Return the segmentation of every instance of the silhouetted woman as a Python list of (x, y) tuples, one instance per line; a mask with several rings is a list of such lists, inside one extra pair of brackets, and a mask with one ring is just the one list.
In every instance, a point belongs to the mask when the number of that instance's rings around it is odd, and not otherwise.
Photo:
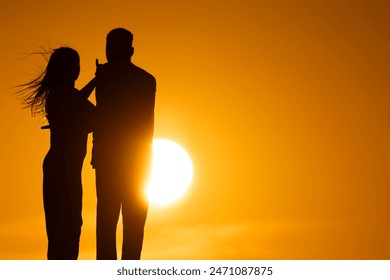
[(78, 259), (79, 244), (82, 222), (82, 183), (81, 176), (83, 161), (86, 154), (87, 138), (88, 134), (92, 129), (92, 118), (95, 107), (87, 99), (95, 87), (93, 79), (80, 91), (75, 88), (75, 82), (79, 75), (80, 70), (78, 53), (73, 49), (66, 47), (61, 47), (52, 52), (44, 73), (36, 79), (25, 85), (21, 92), (25, 92), (24, 104), (31, 108), (33, 115), (45, 114), (49, 124), (50, 132), (50, 148), (43, 162), (43, 193), (47, 235), (48, 239), (48, 246), (47, 259)]

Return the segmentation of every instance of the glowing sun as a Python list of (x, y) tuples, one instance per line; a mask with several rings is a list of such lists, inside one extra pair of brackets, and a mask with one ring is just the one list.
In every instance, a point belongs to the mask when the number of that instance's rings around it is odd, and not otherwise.
[(153, 142), (153, 156), (151, 177), (148, 186), (148, 194), (147, 192), (148, 199), (152, 204), (165, 205), (174, 201), (181, 197), (186, 191), (190, 185), (193, 174), (193, 166), (189, 155), (181, 146), (171, 140), (161, 139), (155, 139)]

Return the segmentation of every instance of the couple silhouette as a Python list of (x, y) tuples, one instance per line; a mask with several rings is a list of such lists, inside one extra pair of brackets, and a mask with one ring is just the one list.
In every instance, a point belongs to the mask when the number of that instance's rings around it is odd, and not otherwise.
[[(88, 133), (93, 133), (92, 159), (91, 163), (96, 173), (97, 212), (96, 231), (96, 259), (117, 259), (116, 244), (116, 230), (120, 212), (122, 212), (123, 230), (122, 259), (140, 259), (142, 247), (148, 204), (144, 196), (146, 181), (150, 172), (154, 129), (154, 116), (156, 81), (152, 75), (130, 62), (134, 52), (132, 32), (122, 28), (117, 28), (110, 31), (106, 38), (106, 53), (107, 63), (100, 65), (96, 59), (96, 75), (81, 91), (74, 87), (80, 71), (79, 54), (73, 49), (65, 47), (56, 48), (51, 54), (45, 71), (36, 79), (24, 85), (24, 104), (31, 109), (33, 115), (45, 114), (49, 125), (43, 128), (50, 128), (50, 148), (43, 161), (43, 197), (48, 243), (47, 259), (78, 259), (79, 245), (82, 223), (82, 180), (81, 175), (83, 163), (86, 153)], [(96, 107), (87, 99), (94, 90), (96, 97)]]

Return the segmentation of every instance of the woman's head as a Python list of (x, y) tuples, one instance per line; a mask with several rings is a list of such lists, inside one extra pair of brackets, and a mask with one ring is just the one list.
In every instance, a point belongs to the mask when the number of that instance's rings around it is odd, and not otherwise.
[(44, 79), (49, 87), (54, 88), (65, 83), (72, 83), (76, 81), (79, 75), (80, 69), (80, 61), (78, 53), (74, 49), (67, 47), (61, 47), (54, 50), (51, 55), (46, 68), (44, 76)]
[(45, 70), (44, 72), (35, 79), (28, 83), (21, 85), (23, 88), (18, 92), (23, 94), (23, 104), (30, 109), (33, 116), (46, 115), (47, 111), (47, 106), (46, 102), (49, 95), (58, 95), (62, 88), (74, 87), (74, 83), (78, 78), (80, 71), (80, 63), (79, 54), (74, 49), (67, 47), (60, 47), (52, 51)]

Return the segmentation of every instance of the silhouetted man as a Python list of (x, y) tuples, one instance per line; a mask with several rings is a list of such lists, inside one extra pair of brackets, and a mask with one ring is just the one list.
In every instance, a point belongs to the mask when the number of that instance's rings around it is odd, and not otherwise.
[(93, 136), (93, 143), (92, 164), (96, 171), (97, 203), (97, 259), (117, 259), (116, 246), (116, 231), (120, 210), (122, 210), (123, 230), (122, 259), (140, 259), (142, 247), (148, 205), (145, 196), (145, 187), (151, 161), (152, 144), (154, 131), (154, 115), (156, 80), (151, 74), (133, 64), (131, 60), (134, 50), (132, 45), (133, 37), (132, 33), (122, 28), (118, 28), (109, 32), (106, 39), (106, 50), (107, 64), (99, 65), (97, 71), (96, 98), (96, 110), (97, 118)]

